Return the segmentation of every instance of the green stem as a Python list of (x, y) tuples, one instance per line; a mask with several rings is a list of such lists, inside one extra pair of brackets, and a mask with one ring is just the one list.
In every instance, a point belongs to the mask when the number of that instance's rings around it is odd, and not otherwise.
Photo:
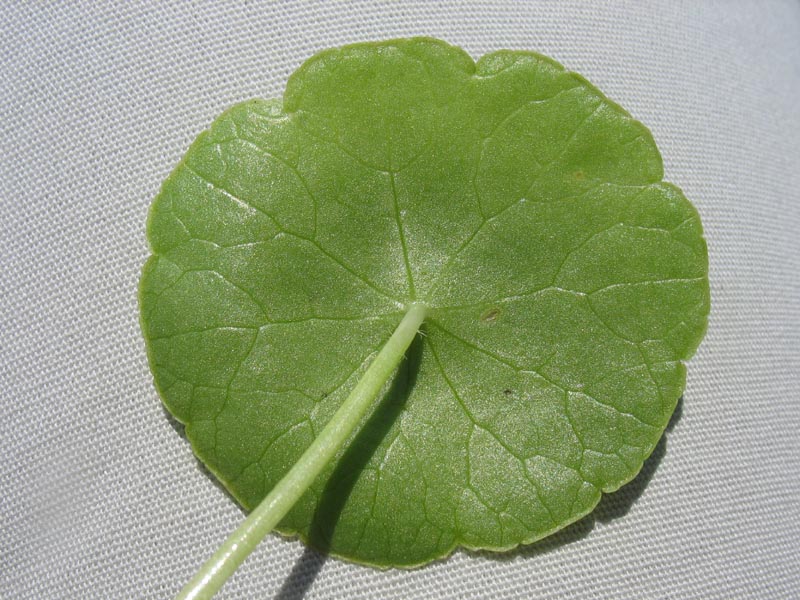
[(284, 477), (228, 538), (181, 591), (175, 600), (190, 600), (210, 599), (266, 535), (278, 524), (310, 486), (318, 475), (333, 458), (351, 434), (402, 360), (425, 317), (425, 306), (413, 302), (396, 329), (347, 398), (322, 431)]

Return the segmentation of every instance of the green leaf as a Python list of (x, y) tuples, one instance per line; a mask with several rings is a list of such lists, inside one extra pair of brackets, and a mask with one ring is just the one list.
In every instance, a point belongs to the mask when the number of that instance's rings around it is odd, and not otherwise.
[(685, 366), (704, 334), (709, 306), (706, 247), (697, 213), (676, 187), (662, 181), (662, 160), (648, 130), (583, 79), (549, 59), (531, 52), (499, 51), (473, 62), (461, 49), (425, 38), (348, 46), (316, 54), (290, 77), (283, 101), (252, 100), (231, 108), (195, 141), (154, 202), (147, 231), (154, 254), (145, 266), (141, 286), (142, 322), (155, 381), (167, 408), (182, 422), (198, 456), (247, 510), (255, 507), (315, 439), (415, 301), (427, 309), (422, 331), (374, 410), (278, 527), (338, 556), (375, 565), (417, 565), (449, 553), (456, 547), (507, 549), (546, 536), (590, 512), (601, 496), (632, 479), (657, 443), (684, 388)]

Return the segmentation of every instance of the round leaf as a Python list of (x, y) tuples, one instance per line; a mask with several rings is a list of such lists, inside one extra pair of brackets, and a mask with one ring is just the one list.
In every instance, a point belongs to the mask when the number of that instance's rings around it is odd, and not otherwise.
[(315, 55), (290, 78), (283, 101), (254, 100), (232, 107), (201, 134), (164, 185), (151, 210), (148, 232), (153, 254), (144, 269), (141, 287), (142, 321), (155, 380), (167, 408), (182, 422), (197, 454), (245, 508), (253, 508), (309, 446), (398, 323), (411, 300), (430, 307), (421, 333), (375, 410), (330, 467), (282, 522), (280, 529), (345, 558), (378, 565), (416, 565), (447, 554), (457, 547), (506, 549), (541, 538), (587, 514), (602, 496), (633, 478), (658, 441), (684, 388), (684, 365), (703, 337), (709, 306), (706, 249), (697, 213), (676, 187), (662, 181), (661, 159), (649, 131), (579, 76), (537, 53), (500, 51), (473, 62), (463, 51), (431, 38), (346, 46)]

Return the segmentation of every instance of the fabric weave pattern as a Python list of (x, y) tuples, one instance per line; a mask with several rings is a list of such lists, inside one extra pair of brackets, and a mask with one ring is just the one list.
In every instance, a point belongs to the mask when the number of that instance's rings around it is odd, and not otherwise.
[(800, 477), (800, 235), (800, 193), (794, 176), (800, 163), (800, 4), (775, 0), (766, 11), (755, 2), (601, 2), (358, 2), (174, 4), (9, 4), (0, 9), (0, 183), (0, 598), (169, 598), (242, 518), (242, 512), (201, 467), (162, 409), (146, 364), (135, 289), (148, 250), (143, 230), (149, 204), (189, 144), (222, 110), (243, 99), (280, 96), (290, 73), (315, 51), (349, 42), (424, 34), (439, 37), (466, 49), (474, 58), (502, 47), (540, 51), (586, 77), (650, 128), (665, 158), (665, 179), (680, 186), (702, 215), (709, 247), (712, 306), (708, 335), (688, 367), (688, 384), (678, 416), (638, 479), (603, 500), (593, 515), (547, 540), (506, 555), (462, 552), (421, 569), (379, 571), (316, 556), (297, 543), (271, 535), (222, 591), (220, 598), (460, 598), (794, 598), (800, 596)]

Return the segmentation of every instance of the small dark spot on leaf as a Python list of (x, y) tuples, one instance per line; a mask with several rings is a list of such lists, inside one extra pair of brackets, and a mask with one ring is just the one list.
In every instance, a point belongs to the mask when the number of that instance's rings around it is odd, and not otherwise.
[(586, 176), (584, 171), (582, 170), (578, 170), (573, 173), (573, 177), (577, 180), (579, 181), (584, 180)]
[(500, 308), (494, 307), (488, 310), (481, 315), (481, 320), (488, 323), (493, 322), (498, 318), (501, 312)]
[(509, 396), (513, 395), (513, 390), (507, 388), (503, 390), (503, 394), (508, 397)]

